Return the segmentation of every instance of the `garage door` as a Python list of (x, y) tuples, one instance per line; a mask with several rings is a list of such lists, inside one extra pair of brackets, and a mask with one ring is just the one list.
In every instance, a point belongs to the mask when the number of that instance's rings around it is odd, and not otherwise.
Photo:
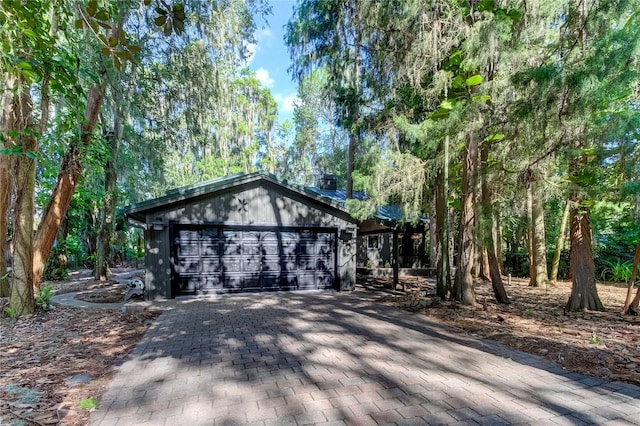
[(173, 272), (174, 294), (185, 295), (242, 291), (261, 291), (322, 289), (333, 288), (336, 268), (336, 232), (332, 230), (307, 228), (258, 228), (200, 227), (175, 225), (173, 229)]

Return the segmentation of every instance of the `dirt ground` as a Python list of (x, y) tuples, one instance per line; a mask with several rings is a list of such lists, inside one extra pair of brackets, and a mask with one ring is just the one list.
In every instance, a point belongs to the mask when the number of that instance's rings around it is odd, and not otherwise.
[[(490, 282), (480, 282), (476, 284), (477, 305), (467, 306), (440, 301), (435, 295), (435, 282), (429, 278), (405, 278), (406, 294), (382, 296), (380, 302), (396, 305), (407, 310), (423, 313), (430, 318), (446, 324), (470, 336), (497, 341), (511, 348), (540, 356), (556, 362), (567, 370), (597, 377), (609, 381), (622, 381), (640, 385), (640, 317), (621, 314), (626, 294), (626, 283), (598, 283), (598, 294), (606, 309), (602, 312), (565, 313), (563, 309), (571, 292), (571, 282), (560, 282), (546, 289), (528, 287), (528, 280), (514, 278), (509, 285), (505, 276), (505, 286), (512, 303), (501, 306), (495, 302)], [(369, 279), (369, 284), (375, 286), (389, 286), (388, 280)]]
[[(113, 376), (112, 366), (123, 360), (145, 333), (154, 318), (158, 315), (158, 311), (132, 312), (125, 313), (112, 310), (88, 309), (57, 306), (51, 311), (38, 313), (30, 318), (16, 321), (0, 313), (0, 425), (86, 425), (89, 417), (89, 408), (82, 408), (81, 403), (91, 398), (98, 399), (105, 386)], [(93, 281), (87, 271), (72, 275), (69, 281), (53, 283), (57, 294), (84, 290), (88, 292), (80, 297), (85, 300), (108, 302), (123, 301), (123, 287), (112, 281), (104, 283)], [(4, 304), (0, 298), (0, 309)]]
[[(563, 309), (570, 292), (570, 283), (562, 282), (547, 289), (530, 288), (523, 279), (513, 279), (511, 284), (505, 284), (512, 303), (506, 306), (494, 303), (490, 282), (479, 282), (476, 287), (478, 304), (470, 307), (439, 301), (435, 296), (435, 284), (431, 279), (410, 277), (401, 279), (407, 291), (382, 293), (378, 301), (416, 312), (420, 312), (465, 334), (498, 341), (512, 348), (542, 356), (558, 363), (568, 370), (602, 378), (609, 381), (624, 381), (640, 385), (640, 318), (620, 314), (626, 292), (624, 284), (604, 283), (598, 285), (599, 295), (607, 311), (565, 314)], [(57, 306), (52, 311), (39, 313), (31, 318), (15, 321), (0, 312), (0, 424), (85, 425), (90, 411), (79, 404), (90, 398), (99, 399), (106, 385), (113, 376), (112, 366), (122, 361), (144, 334), (159, 312), (151, 311), (125, 313), (113, 310), (83, 309)], [(122, 300), (124, 287), (115, 281), (95, 282), (87, 271), (74, 274), (68, 281), (53, 283), (56, 293), (84, 291), (78, 298), (95, 302), (114, 302)], [(358, 278), (361, 286), (379, 290), (390, 287), (389, 279)], [(135, 276), (138, 271), (115, 271)]]

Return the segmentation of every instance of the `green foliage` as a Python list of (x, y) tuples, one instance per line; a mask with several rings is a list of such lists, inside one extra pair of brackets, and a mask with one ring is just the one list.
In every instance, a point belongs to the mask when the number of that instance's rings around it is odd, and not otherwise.
[(621, 257), (625, 259), (631, 259), (635, 251), (638, 236), (640, 232), (640, 226), (634, 219), (634, 204), (630, 202), (613, 202), (604, 200), (594, 203), (591, 209), (591, 217), (594, 233), (594, 253), (599, 257)]
[(95, 398), (91, 397), (88, 397), (90, 398), (83, 399), (79, 401), (79, 406), (90, 411), (92, 411), (98, 408), (99, 407), (99, 403)]
[(402, 153), (395, 151), (390, 151), (385, 156), (377, 158), (370, 172), (374, 176), (354, 172), (354, 187), (365, 192), (369, 198), (362, 200), (349, 200), (347, 207), (354, 217), (365, 219), (373, 216), (381, 206), (396, 203), (400, 205), (406, 221), (416, 221), (422, 213), (423, 209), (424, 183), (426, 176), (425, 162), (408, 153)]
[(600, 340), (597, 336), (597, 335), (596, 331), (592, 331), (591, 335), (589, 339), (589, 342), (595, 345), (599, 345), (600, 344)]
[(53, 294), (53, 285), (44, 285), (39, 291), (36, 295), (35, 300), (36, 306), (45, 311), (52, 309), (53, 305), (51, 301)]
[(615, 260), (606, 260), (602, 263), (605, 265), (605, 269), (601, 273), (601, 278), (606, 281), (619, 282), (623, 282), (627, 283), (631, 277), (632, 273), (632, 261), (626, 261), (622, 262), (620, 258), (616, 258)]
[(11, 318), (15, 318), (17, 317), (17, 313), (14, 307), (5, 307), (4, 309), (4, 313)]
[(183, 3), (177, 3), (173, 5), (169, 5), (163, 2), (159, 2), (156, 8), (157, 16), (154, 21), (155, 25), (162, 27), (165, 36), (170, 36), (174, 31), (177, 35), (181, 35), (184, 30), (185, 20), (186, 17)]

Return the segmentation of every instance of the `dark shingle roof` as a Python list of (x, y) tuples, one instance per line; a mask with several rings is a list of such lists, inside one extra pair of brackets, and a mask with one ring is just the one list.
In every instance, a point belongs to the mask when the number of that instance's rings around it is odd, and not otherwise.
[[(346, 190), (342, 189), (330, 190), (310, 186), (308, 187), (304, 187), (305, 190), (312, 193), (317, 196), (332, 200), (334, 202), (344, 206), (347, 199), (346, 194)], [(381, 206), (376, 215), (376, 219), (391, 222), (398, 222), (404, 219), (403, 213), (399, 205), (395, 204), (390, 204), (392, 205)], [(353, 198), (357, 200), (363, 201), (367, 199), (366, 193), (359, 191), (353, 191)]]
[[(182, 187), (168, 190), (165, 195), (128, 206), (124, 208), (125, 216), (142, 221), (144, 212), (153, 210), (168, 205), (240, 185), (262, 179), (329, 205), (346, 213), (346, 190), (341, 189), (331, 190), (310, 186), (291, 185), (278, 179), (273, 175), (265, 172), (256, 172), (229, 175)], [(394, 204), (380, 207), (374, 218), (384, 222), (401, 222), (404, 217), (400, 206)], [(353, 195), (355, 199), (363, 201), (367, 199), (366, 193), (359, 191), (354, 191)]]

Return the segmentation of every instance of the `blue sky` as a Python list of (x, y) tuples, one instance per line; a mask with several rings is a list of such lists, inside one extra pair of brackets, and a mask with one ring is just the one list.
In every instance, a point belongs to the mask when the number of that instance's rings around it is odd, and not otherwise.
[(267, 17), (268, 25), (264, 29), (260, 29), (265, 22), (258, 21), (258, 29), (256, 33), (257, 44), (249, 47), (253, 54), (249, 61), (249, 67), (256, 72), (257, 77), (265, 87), (269, 88), (279, 107), (279, 122), (293, 118), (293, 103), (296, 98), (297, 90), (297, 84), (292, 80), (291, 76), (287, 71), (291, 63), (288, 51), (284, 41), (285, 26), (292, 15), (295, 0), (271, 0), (272, 14)]

